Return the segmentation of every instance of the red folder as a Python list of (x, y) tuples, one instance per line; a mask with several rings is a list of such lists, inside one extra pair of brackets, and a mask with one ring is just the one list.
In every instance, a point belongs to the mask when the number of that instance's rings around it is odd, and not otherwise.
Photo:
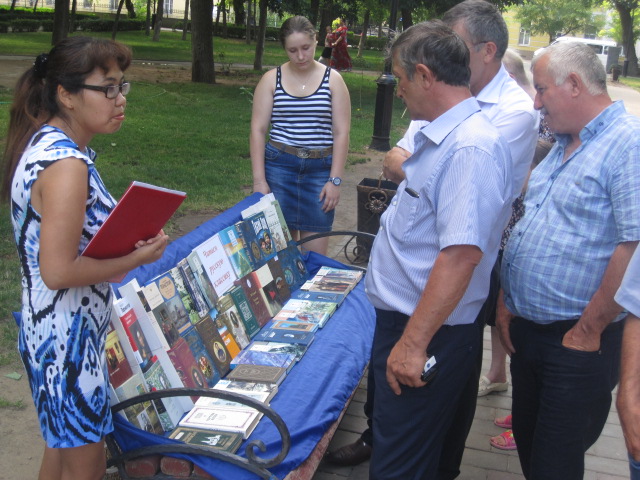
[(93, 238), (82, 252), (83, 256), (99, 259), (117, 258), (128, 254), (135, 250), (135, 244), (140, 240), (147, 240), (157, 235), (185, 199), (187, 193), (135, 181), (134, 180)]

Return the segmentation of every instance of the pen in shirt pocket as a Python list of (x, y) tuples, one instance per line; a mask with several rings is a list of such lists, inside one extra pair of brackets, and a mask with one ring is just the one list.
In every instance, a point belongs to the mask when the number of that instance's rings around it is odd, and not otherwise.
[(419, 193), (412, 189), (408, 187), (406, 187), (405, 190), (410, 196), (414, 198), (418, 198), (420, 197)]

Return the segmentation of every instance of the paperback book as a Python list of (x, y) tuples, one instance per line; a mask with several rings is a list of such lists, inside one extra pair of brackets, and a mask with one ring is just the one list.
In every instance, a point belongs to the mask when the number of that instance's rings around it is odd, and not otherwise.
[(242, 218), (247, 218), (257, 213), (263, 213), (273, 238), (273, 242), (278, 253), (280, 251), (287, 247), (287, 242), (291, 239), (291, 235), (285, 221), (278, 203), (272, 193), (264, 196), (256, 203), (241, 212)]
[(267, 342), (290, 343), (302, 344), (307, 346), (313, 343), (315, 332), (292, 330), (288, 330), (277, 328), (273, 328), (273, 322), (269, 322), (258, 334), (254, 339), (257, 340)]
[(275, 353), (282, 353), (293, 354), (298, 362), (308, 349), (308, 345), (285, 343), (272, 342), (258, 341), (253, 341), (247, 349), (251, 351)]
[(263, 213), (259, 212), (236, 223), (237, 230), (243, 241), (254, 271), (259, 268), (276, 255), (276, 251), (266, 219)]
[(193, 326), (183, 333), (182, 336), (186, 341), (193, 356), (200, 372), (204, 378), (205, 386), (208, 387), (212, 387), (220, 380), (220, 373), (218, 369), (217, 362), (211, 356), (209, 352), (206, 348), (195, 326)]
[(262, 413), (254, 409), (240, 409), (225, 407), (208, 408), (204, 407), (195, 406), (192, 410), (186, 414), (179, 424), (182, 427), (189, 427), (202, 429), (223, 431), (239, 433), (246, 439), (255, 428), (261, 417)]
[(309, 276), (306, 266), (299, 250), (295, 243), (290, 243), (287, 247), (279, 252), (278, 256), (282, 270), (289, 288), (292, 293), (299, 288), (308, 280)]
[(206, 430), (188, 427), (183, 427), (179, 426), (171, 433), (170, 438), (189, 444), (202, 446), (220, 450), (230, 453), (235, 453), (239, 448), (243, 439), (242, 434), (232, 432), (224, 431)]
[(105, 347), (108, 371), (111, 385), (115, 388), (117, 388), (134, 374), (126, 358), (120, 339), (111, 322), (110, 322), (106, 339)]
[(313, 278), (309, 280), (302, 285), (301, 289), (310, 291), (321, 292), (333, 292), (347, 294), (355, 287), (362, 277), (363, 272), (359, 270), (340, 269), (326, 266), (322, 266)]
[(260, 326), (256, 317), (243, 290), (239, 285), (235, 285), (228, 293), (232, 298), (236, 306), (242, 322), (243, 322), (247, 335), (252, 339), (260, 329)]
[(207, 316), (195, 325), (195, 326), (205, 348), (213, 360), (217, 370), (221, 376), (226, 375), (230, 368), (231, 355), (227, 349), (223, 340), (214, 321), (210, 316)]
[(219, 235), (220, 234), (216, 234), (195, 248), (194, 250), (197, 254), (204, 270), (209, 279), (218, 299), (228, 291), (233, 286), (237, 276), (233, 267), (225, 251)]
[(319, 329), (323, 327), (335, 311), (337, 307), (337, 303), (325, 301), (315, 301), (296, 299), (290, 299), (283, 307), (281, 311), (274, 317), (274, 321), (277, 320), (304, 322), (316, 324)]
[(285, 368), (288, 372), (294, 364), (296, 360), (296, 355), (288, 353), (278, 353), (264, 352), (247, 349), (242, 351), (232, 360), (231, 365), (232, 369), (242, 364), (253, 365), (263, 365), (281, 367)]
[(231, 225), (218, 233), (223, 246), (224, 250), (227, 255), (238, 279), (248, 274), (252, 269), (252, 267), (248, 252), (247, 252), (242, 238), (237, 229), (236, 225)]
[(233, 336), (240, 349), (244, 349), (250, 342), (239, 312), (231, 295), (226, 293), (225, 295), (221, 296), (217, 305), (218, 315), (215, 319), (225, 325)]
[(278, 385), (283, 381), (286, 376), (286, 369), (282, 367), (259, 365), (239, 364), (227, 375), (226, 379), (231, 380), (238, 380), (247, 382), (268, 383)]

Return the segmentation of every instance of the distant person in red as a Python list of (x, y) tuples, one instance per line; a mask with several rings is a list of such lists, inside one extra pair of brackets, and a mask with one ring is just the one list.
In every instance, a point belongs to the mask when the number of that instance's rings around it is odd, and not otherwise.
[(330, 66), (339, 71), (351, 71), (352, 67), (352, 62), (348, 51), (347, 36), (347, 27), (344, 21), (340, 17), (333, 22), (334, 31), (333, 35), (334, 39)]

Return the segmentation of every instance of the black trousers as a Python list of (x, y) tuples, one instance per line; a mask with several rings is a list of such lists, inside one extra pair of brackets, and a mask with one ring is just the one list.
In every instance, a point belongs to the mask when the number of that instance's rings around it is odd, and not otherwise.
[(452, 425), (464, 390), (471, 378), (475, 375), (477, 354), (481, 346), (477, 324), (440, 327), (430, 344), (428, 354), (437, 356), (438, 372), (434, 379), (424, 387), (418, 388), (402, 387), (402, 395), (395, 395), (386, 381), (386, 366), (389, 353), (402, 334), (408, 320), (407, 316), (399, 313), (376, 310), (377, 318), (370, 369), (373, 373), (375, 401), (373, 405), (373, 451), (370, 467), (370, 480), (426, 480), (443, 478), (439, 470), (445, 441)]

